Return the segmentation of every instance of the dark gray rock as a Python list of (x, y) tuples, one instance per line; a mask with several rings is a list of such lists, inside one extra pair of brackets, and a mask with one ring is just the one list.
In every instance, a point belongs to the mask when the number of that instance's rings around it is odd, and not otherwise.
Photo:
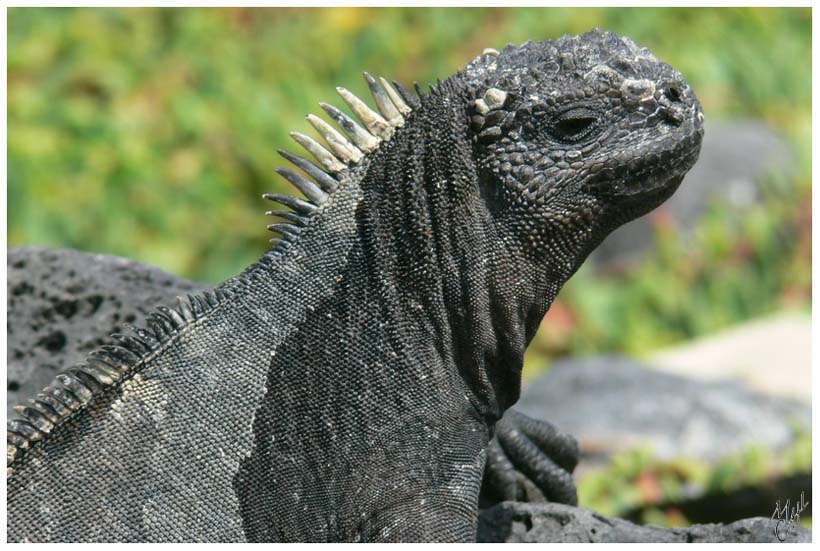
[(667, 528), (637, 525), (624, 520), (605, 517), (587, 509), (552, 503), (537, 503), (503, 502), (483, 512), (479, 519), (478, 538), (479, 542), (532, 543), (555, 542), (559, 543), (620, 542), (640, 543), (644, 542), (667, 543), (722, 543), (735, 542), (742, 543), (775, 542), (811, 542), (811, 531), (795, 525), (788, 531), (783, 523), (778, 526), (779, 540), (775, 532), (776, 521), (761, 517), (740, 520), (726, 525), (713, 524), (695, 525), (684, 528)]
[(795, 157), (786, 139), (764, 123), (752, 120), (722, 121), (711, 123), (707, 120), (706, 130), (699, 160), (686, 176), (678, 191), (649, 217), (642, 217), (623, 226), (612, 233), (592, 254), (593, 263), (600, 269), (622, 269), (635, 262), (654, 247), (654, 232), (650, 218), (654, 216), (669, 216), (683, 235), (687, 236), (697, 220), (711, 202), (717, 200), (742, 210), (760, 200), (762, 184), (772, 175), (787, 179), (795, 173)]
[(7, 328), (7, 414), (13, 406), (34, 395), (51, 382), (58, 372), (84, 359), (88, 352), (104, 343), (105, 336), (122, 329), (122, 323), (142, 323), (146, 314), (159, 304), (172, 305), (175, 297), (205, 289), (204, 285), (173, 276), (157, 268), (114, 256), (86, 253), (68, 249), (52, 249), (36, 247), (9, 248), (7, 256), (8, 323)]
[(525, 385), (521, 398), (514, 408), (530, 416), (548, 421), (579, 439), (582, 457), (579, 469), (596, 462), (604, 462), (617, 452), (648, 444), (658, 458), (667, 459), (684, 456), (713, 461), (742, 450), (753, 443), (769, 450), (779, 450), (793, 442), (795, 420), (808, 429), (811, 425), (811, 407), (798, 401), (765, 395), (733, 382), (701, 382), (649, 369), (627, 358), (612, 356), (560, 361), (545, 375)]

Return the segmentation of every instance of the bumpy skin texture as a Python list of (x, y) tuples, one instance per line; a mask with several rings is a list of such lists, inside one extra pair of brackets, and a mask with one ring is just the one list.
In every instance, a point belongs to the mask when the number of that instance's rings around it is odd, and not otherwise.
[(700, 106), (682, 76), (627, 39), (596, 31), (584, 35), (508, 48), (497, 55), (485, 55), (416, 100), (403, 126), (371, 153), (333, 174), (339, 187), (327, 197), (303, 185), (319, 205), (282, 244), (210, 296), (153, 320), (151, 334), (100, 354), (108, 364), (122, 364), (124, 373), (111, 383), (99, 361), (64, 378), (84, 404), (52, 426), (29, 411), (29, 424), (10, 424), (9, 539), (68, 541), (469, 541), (475, 539), (479, 489), (492, 428), (518, 397), (523, 353), (559, 288), (611, 229), (654, 208), (673, 192), (698, 155), (702, 133)]
[[(172, 305), (176, 295), (205, 290), (209, 287), (127, 259), (66, 249), (24, 247), (9, 249), (7, 257), (8, 319), (12, 321), (7, 337), (7, 357), (9, 417), (15, 413), (11, 408), (49, 384), (54, 377), (54, 366), (68, 366), (83, 361), (88, 351), (106, 342), (108, 333), (123, 331), (123, 323), (134, 321), (161, 304)], [(576, 502), (574, 485), (570, 476), (578, 457), (577, 444), (568, 436), (559, 434), (550, 424), (530, 418), (514, 410), (508, 410), (496, 427), (494, 436), (489, 445), (480, 502), (484, 509), (506, 500), (541, 502), (548, 500), (571, 504)], [(564, 466), (560, 470), (541, 467), (554, 465), (553, 458)], [(534, 433), (533, 440), (519, 436)], [(534, 442), (535, 448), (529, 446), (526, 441)], [(60, 346), (49, 346), (56, 341)]]

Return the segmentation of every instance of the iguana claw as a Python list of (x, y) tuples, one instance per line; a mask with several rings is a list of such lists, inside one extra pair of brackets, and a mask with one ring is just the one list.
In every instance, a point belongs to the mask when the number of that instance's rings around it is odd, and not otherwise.
[(577, 464), (579, 452), (576, 440), (570, 435), (559, 431), (549, 423), (531, 418), (514, 410), (508, 410), (495, 427), (495, 436), (488, 445), (487, 460), (481, 489), (480, 506), (487, 507), (501, 501), (554, 502), (577, 505), (577, 493), (571, 474)]

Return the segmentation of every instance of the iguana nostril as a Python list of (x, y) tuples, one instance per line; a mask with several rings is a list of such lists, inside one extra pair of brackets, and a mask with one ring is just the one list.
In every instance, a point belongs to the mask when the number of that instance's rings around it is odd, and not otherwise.
[(664, 94), (670, 102), (680, 102), (682, 98), (681, 91), (677, 85), (669, 85), (664, 90)]

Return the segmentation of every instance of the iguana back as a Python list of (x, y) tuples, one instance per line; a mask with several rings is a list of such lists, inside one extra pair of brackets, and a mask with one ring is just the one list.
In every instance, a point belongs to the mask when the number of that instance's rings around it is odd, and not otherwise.
[(371, 111), (345, 90), (339, 91), (365, 128), (334, 108), (324, 107), (348, 138), (315, 117), (310, 118), (329, 149), (298, 133), (294, 136), (320, 163), (284, 153), (302, 172), (280, 170), (306, 197), (270, 196), (293, 210), (279, 214), (288, 223), (272, 225), (283, 239), (259, 261), (212, 292), (182, 300), (177, 308), (159, 310), (143, 328), (92, 354), (86, 363), (64, 373), (9, 423), (8, 527), (10, 541), (166, 541), (473, 540), (478, 494), (491, 428), (518, 396), (523, 352), (559, 288), (609, 230), (653, 208), (672, 193), (696, 159), (702, 135), (700, 106), (679, 74), (627, 39), (595, 30), (584, 35), (485, 53), (462, 71), (418, 97), (366, 76), (380, 112)]

